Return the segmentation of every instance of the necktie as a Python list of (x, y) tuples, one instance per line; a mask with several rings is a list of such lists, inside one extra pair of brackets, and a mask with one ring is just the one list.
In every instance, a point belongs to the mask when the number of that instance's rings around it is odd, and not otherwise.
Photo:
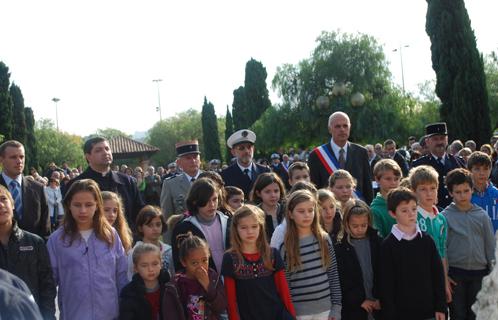
[(192, 183), (197, 179), (194, 177), (192, 177), (190, 180), (191, 184)]
[(14, 200), (15, 209), (16, 215), (16, 219), (19, 221), (22, 217), (22, 204), (19, 184), (16, 180), (12, 180), (9, 185), (9, 188), (12, 196)]
[(342, 147), (339, 151), (339, 165), (340, 169), (345, 169), (345, 164), (346, 162), (345, 157), (344, 155), (345, 151)]
[(243, 170), (245, 175), (251, 180), (251, 177), (249, 169), (247, 169), (247, 168)]
[(443, 167), (444, 167), (444, 162), (442, 157), (438, 157), (437, 160), (440, 166)]

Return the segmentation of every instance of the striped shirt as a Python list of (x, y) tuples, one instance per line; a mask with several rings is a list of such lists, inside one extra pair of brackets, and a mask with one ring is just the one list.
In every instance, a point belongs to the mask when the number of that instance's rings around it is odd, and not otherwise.
[[(329, 238), (329, 254), (331, 261), (327, 270), (323, 268), (321, 259), (319, 243), (315, 237), (312, 235), (299, 239), (301, 260), (302, 264), (299, 270), (291, 273), (286, 264), (286, 275), (292, 299), (296, 312), (296, 316), (319, 314), (328, 311), (330, 312), (329, 316), (339, 319), (341, 312), (341, 291), (337, 266), (334, 250)], [(285, 264), (285, 246), (281, 246), (281, 254)]]

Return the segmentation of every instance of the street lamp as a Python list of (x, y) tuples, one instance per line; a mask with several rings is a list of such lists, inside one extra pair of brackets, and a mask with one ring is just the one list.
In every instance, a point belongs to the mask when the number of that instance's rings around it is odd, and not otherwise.
[(56, 123), (57, 131), (59, 131), (58, 120), (58, 111), (57, 104), (60, 100), (60, 99), (55, 97), (51, 100), (55, 103), (56, 115)]
[(159, 113), (160, 119), (160, 121), (162, 121), (162, 117), (160, 101), (160, 92), (159, 83), (163, 80), (161, 79), (154, 79), (153, 82), (156, 82), (157, 86), (158, 100), (158, 107), (156, 107), (156, 111), (160, 112)]
[(403, 45), (396, 49), (393, 49), (393, 52), (399, 52), (400, 56), (401, 70), (402, 80), (402, 84), (403, 94), (405, 94), (405, 90), (404, 73), (403, 59), (402, 54), (402, 48), (406, 48), (410, 46), (408, 45)]

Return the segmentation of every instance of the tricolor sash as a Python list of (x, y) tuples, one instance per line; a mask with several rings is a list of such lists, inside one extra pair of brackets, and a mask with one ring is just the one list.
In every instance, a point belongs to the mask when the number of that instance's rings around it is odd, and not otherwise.
[[(333, 172), (339, 170), (339, 164), (336, 158), (332, 155), (331, 151), (327, 148), (327, 143), (322, 145), (315, 148), (316, 153), (320, 161), (326, 170), (328, 172), (329, 176), (333, 174)], [(354, 197), (358, 199), (364, 199), (361, 194), (358, 190), (354, 189), (353, 192)]]

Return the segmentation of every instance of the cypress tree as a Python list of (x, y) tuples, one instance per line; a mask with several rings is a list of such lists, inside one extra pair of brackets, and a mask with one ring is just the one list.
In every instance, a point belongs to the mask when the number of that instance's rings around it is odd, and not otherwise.
[(13, 104), (13, 117), (14, 121), (13, 123), (12, 138), (24, 144), (25, 144), (26, 140), (26, 126), (24, 108), (24, 101), (22, 93), (20, 88), (16, 85), (12, 84), (10, 88), (10, 93)]
[(4, 141), (12, 139), (13, 108), (12, 101), (9, 91), (10, 81), (10, 77), (9, 68), (0, 60), (0, 134), (4, 136)]
[(26, 170), (32, 167), (39, 169), (38, 156), (38, 151), (36, 138), (35, 133), (35, 121), (33, 111), (31, 108), (27, 107), (24, 110), (26, 125), (26, 141), (25, 145), (26, 159)]
[[(228, 104), (227, 107), (225, 121), (225, 141), (227, 141), (230, 136), (234, 133), (234, 128), (232, 116), (229, 109), (229, 108)], [(230, 150), (226, 144), (225, 145), (227, 158), (227, 163), (230, 163), (230, 160), (232, 157)]]
[(426, 31), (431, 41), (432, 65), (437, 77), (436, 92), (441, 101), (440, 112), (441, 119), (447, 123), (451, 140), (457, 138), (463, 140), (473, 139), (479, 144), (489, 141), (491, 130), (486, 82), (482, 55), (477, 50), (475, 37), (465, 5), (463, 0), (428, 0), (428, 9), (426, 19)]
[(269, 98), (269, 95), (266, 83), (267, 73), (266, 69), (261, 62), (251, 58), (246, 64), (245, 71), (245, 83), (244, 81), (245, 96), (248, 113), (248, 127), (258, 120), (262, 115), (271, 105)]
[(247, 103), (245, 97), (245, 90), (243, 86), (241, 86), (232, 92), (234, 97), (232, 105), (233, 127), (234, 131), (247, 128), (250, 126), (249, 113)]
[(204, 104), (203, 104), (201, 117), (203, 137), (204, 147), (204, 155), (206, 160), (217, 159), (221, 159), (221, 152), (219, 142), (219, 137), (218, 133), (217, 120), (213, 104), (204, 97)]

